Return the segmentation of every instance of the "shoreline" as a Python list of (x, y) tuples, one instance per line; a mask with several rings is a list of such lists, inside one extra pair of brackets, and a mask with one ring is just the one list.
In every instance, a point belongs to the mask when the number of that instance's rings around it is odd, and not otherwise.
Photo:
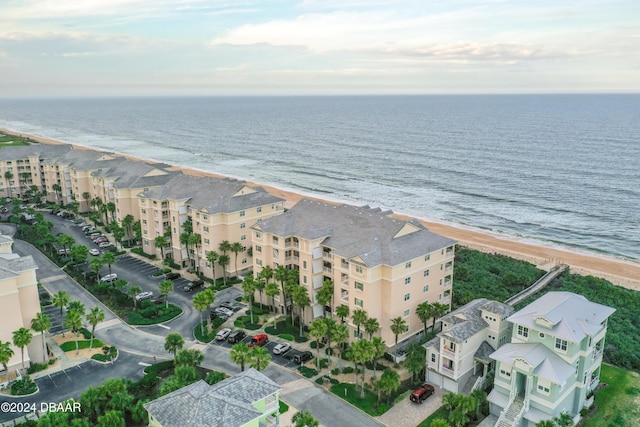
[[(499, 254), (530, 262), (547, 271), (557, 264), (568, 264), (571, 272), (583, 275), (590, 275), (608, 280), (617, 285), (640, 291), (640, 262), (618, 258), (608, 255), (591, 253), (578, 249), (549, 244), (530, 238), (523, 238), (475, 228), (469, 226), (416, 217), (394, 212), (393, 217), (405, 220), (416, 219), (433, 232), (457, 240), (460, 245), (483, 252)], [(311, 199), (330, 204), (344, 203), (301, 194), (296, 192), (249, 180), (245, 180), (249, 185), (262, 187), (271, 194), (285, 199), (285, 207), (290, 207), (303, 198)], [(36, 135), (12, 131), (8, 129), (0, 128), (0, 132), (10, 135), (22, 136), (44, 144), (70, 145), (77, 149), (104, 151), (96, 148), (70, 143)], [(227, 176), (185, 166), (171, 165), (170, 169), (197, 176), (210, 176), (220, 178), (230, 178)], [(115, 153), (129, 159), (149, 163), (151, 160), (122, 153)]]

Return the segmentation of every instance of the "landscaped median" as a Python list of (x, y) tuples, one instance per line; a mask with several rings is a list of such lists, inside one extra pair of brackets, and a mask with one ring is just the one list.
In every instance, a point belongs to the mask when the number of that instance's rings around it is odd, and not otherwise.
[(206, 320), (199, 324), (194, 328), (193, 334), (195, 338), (199, 341), (204, 343), (208, 343), (212, 341), (215, 337), (220, 327), (225, 321), (224, 319), (220, 318), (216, 318), (211, 321), (211, 327), (209, 330), (209, 324)]
[(116, 347), (107, 345), (95, 337), (91, 339), (92, 335), (86, 328), (82, 328), (78, 333), (83, 339), (76, 340), (75, 334), (71, 332), (67, 332), (53, 337), (55, 341), (66, 354), (69, 358), (88, 358), (103, 363), (111, 362), (117, 359), (118, 351)]

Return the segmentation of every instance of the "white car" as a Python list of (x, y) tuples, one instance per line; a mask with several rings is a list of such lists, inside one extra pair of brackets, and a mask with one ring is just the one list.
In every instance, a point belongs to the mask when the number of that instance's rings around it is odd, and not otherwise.
[(117, 280), (118, 277), (116, 273), (112, 273), (102, 277), (100, 280), (102, 282), (112, 282), (116, 280)]
[(226, 339), (231, 332), (232, 330), (229, 328), (226, 328), (222, 329), (216, 334), (215, 339), (218, 341), (222, 341)]
[(277, 345), (273, 348), (272, 352), (277, 355), (280, 355), (285, 353), (291, 349), (291, 344), (287, 343), (281, 343)]
[(100, 251), (98, 249), (92, 248), (94, 249), (90, 249), (89, 252), (92, 256), (98, 256), (100, 255)]
[(103, 242), (98, 244), (99, 248), (104, 249), (109, 248), (115, 246), (112, 243), (108, 242)]
[(228, 318), (232, 316), (233, 316), (234, 312), (233, 311), (223, 307), (219, 307), (217, 308), (213, 311), (219, 315), (217, 316), (224, 317)]
[(144, 291), (146, 292), (142, 292), (136, 295), (135, 298), (137, 301), (141, 301), (152, 298), (153, 296), (153, 292), (149, 291)]

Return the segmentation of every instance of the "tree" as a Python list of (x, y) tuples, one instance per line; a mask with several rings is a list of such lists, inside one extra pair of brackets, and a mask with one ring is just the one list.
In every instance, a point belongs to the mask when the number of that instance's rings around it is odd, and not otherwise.
[(195, 309), (199, 312), (200, 316), (200, 321), (201, 335), (205, 336), (204, 335), (203, 327), (204, 323), (202, 316), (203, 312), (209, 308), (209, 305), (206, 296), (204, 292), (199, 292), (193, 299), (193, 305)]
[(5, 342), (0, 341), (0, 363), (3, 367), (6, 373), (7, 379), (9, 374), (7, 364), (11, 358), (14, 354), (14, 352), (9, 341)]
[(369, 318), (365, 321), (364, 325), (364, 329), (367, 334), (369, 334), (369, 340), (372, 340), (373, 336), (380, 328), (379, 321), (375, 318)]
[(117, 244), (119, 243), (122, 249), (122, 247), (123, 243), (122, 243), (125, 233), (124, 229), (121, 227), (114, 221), (111, 226), (111, 230), (115, 240)]
[(340, 357), (338, 360), (340, 366), (342, 362), (345, 345), (344, 345), (349, 339), (349, 330), (347, 325), (342, 323), (337, 325), (336, 326), (332, 335), (333, 339), (337, 345), (340, 350)]
[(235, 243), (231, 244), (230, 250), (234, 253), (234, 265), (236, 277), (238, 275), (237, 262), (238, 255), (241, 251), (242, 253), (243, 248), (242, 244), (239, 242), (233, 242)]
[(231, 361), (241, 366), (241, 371), (244, 371), (245, 364), (250, 360), (250, 354), (251, 350), (246, 343), (240, 343), (234, 344), (230, 352)]
[(371, 342), (372, 342), (373, 348), (374, 356), (372, 360), (373, 368), (373, 378), (376, 379), (376, 367), (378, 359), (384, 355), (386, 351), (386, 342), (382, 338), (378, 337), (374, 337)]
[[(215, 302), (216, 294), (214, 288), (210, 287), (199, 293), (205, 296), (204, 297), (209, 307)], [(211, 319), (210, 315), (209, 317), (208, 315), (208, 324), (209, 328), (212, 328)]]
[(434, 302), (432, 305), (433, 309), (433, 319), (432, 330), (434, 330), (435, 326), (436, 319), (438, 319), (445, 315), (449, 310), (449, 306), (438, 302)]
[(322, 339), (326, 336), (328, 331), (326, 323), (321, 319), (315, 319), (309, 326), (309, 334), (316, 339), (316, 345), (317, 355), (316, 359), (317, 363), (317, 368), (319, 372), (321, 371), (320, 358), (320, 343)]
[(107, 264), (109, 269), (109, 274), (113, 273), (112, 272), (112, 265), (116, 263), (117, 262), (117, 258), (113, 252), (105, 252), (102, 256), (101, 258), (104, 264)]
[(387, 404), (389, 404), (390, 397), (393, 392), (399, 388), (400, 384), (400, 377), (398, 373), (393, 369), (385, 369), (381, 375), (380, 381), (382, 382), (382, 389), (385, 393), (387, 398)]
[(322, 320), (326, 327), (327, 331), (325, 336), (327, 340), (327, 348), (326, 353), (329, 357), (330, 362), (331, 360), (332, 351), (331, 347), (335, 332), (336, 332), (336, 327), (338, 326), (337, 322), (333, 319), (324, 317)]
[(204, 360), (204, 356), (200, 350), (194, 349), (181, 349), (175, 357), (175, 364), (177, 365), (190, 366), (196, 368), (200, 366)]
[(451, 427), (451, 425), (445, 420), (441, 418), (436, 418), (431, 422), (430, 427)]
[(189, 242), (195, 249), (194, 258), (194, 262), (196, 270), (196, 273), (199, 274), (200, 270), (200, 257), (199, 250), (202, 243), (202, 237), (200, 234), (196, 233), (197, 234), (191, 234), (189, 237)]
[(113, 288), (119, 291), (122, 291), (128, 284), (128, 283), (125, 279), (121, 278), (119, 278), (113, 282), (112, 283)]
[(161, 294), (165, 296), (165, 307), (168, 308), (168, 295), (172, 292), (174, 291), (174, 285), (173, 281), (169, 280), (162, 280), (159, 284), (159, 290)]
[(415, 379), (417, 374), (425, 368), (426, 354), (426, 349), (417, 343), (413, 343), (409, 348), (407, 353), (407, 357), (405, 363), (405, 367), (412, 375), (411, 381), (415, 384)]
[(226, 267), (229, 263), (230, 260), (228, 255), (224, 254), (218, 257), (218, 264), (222, 267), (223, 271), (223, 281), (225, 287), (227, 283), (227, 274)]
[(58, 234), (58, 243), (63, 246), (66, 255), (68, 247), (69, 248), (75, 244), (75, 239), (72, 237), (68, 235), (64, 234), (60, 234), (59, 236)]
[(566, 412), (562, 412), (559, 416), (554, 418), (555, 423), (560, 427), (570, 427), (574, 425), (573, 419), (570, 414)]
[(86, 308), (84, 304), (80, 301), (76, 300), (72, 301), (70, 301), (67, 307), (67, 311), (70, 312), (75, 312), (83, 316), (85, 315)]
[(543, 420), (536, 423), (536, 427), (556, 427), (556, 423), (552, 420)]
[(62, 317), (63, 311), (63, 310), (68, 304), (70, 300), (70, 296), (64, 291), (59, 291), (59, 292), (53, 295), (52, 302), (54, 306), (60, 308), (60, 314)]
[(285, 285), (289, 277), (289, 274), (287, 270), (284, 266), (280, 265), (273, 271), (273, 275), (276, 281), (280, 283), (281, 292), (283, 297), (283, 305), (284, 311), (283, 313), (286, 319), (287, 313), (287, 295), (285, 291)]
[(349, 315), (349, 307), (346, 305), (341, 305), (336, 308), (336, 315), (341, 319), (341, 323), (345, 323), (345, 318), (350, 316)]
[(89, 203), (91, 196), (89, 192), (83, 192), (82, 195), (82, 197), (85, 202), (85, 211), (88, 211), (89, 209), (90, 203)]
[(59, 184), (55, 183), (52, 186), (53, 191), (54, 189), (56, 200), (59, 201), (60, 201), (62, 188)]
[(247, 300), (249, 304), (249, 307), (251, 323), (253, 323), (253, 301), (255, 290), (256, 281), (250, 274), (243, 279), (242, 286), (243, 291), (245, 295), (244, 296), (245, 300)]
[(17, 330), (13, 332), (13, 344), (21, 349), (21, 355), (22, 367), (24, 370), (24, 347), (28, 345), (32, 341), (33, 335), (29, 329), (22, 327)]
[(124, 415), (122, 411), (112, 410), (107, 410), (104, 415), (98, 417), (98, 422), (97, 427), (122, 427)]
[(76, 347), (76, 354), (79, 354), (78, 332), (82, 325), (82, 315), (77, 311), (68, 311), (66, 318), (64, 322), (64, 326), (73, 332), (75, 337)]
[(391, 320), (391, 324), (390, 328), (392, 332), (395, 336), (395, 355), (397, 360), (398, 350), (398, 336), (406, 331), (406, 322), (401, 317), (397, 317)]
[(268, 348), (256, 346), (252, 350), (250, 354), (249, 361), (249, 366), (259, 371), (263, 370), (267, 368), (271, 360), (271, 356), (267, 349)]
[(358, 373), (357, 369), (357, 365), (361, 364), (363, 369), (362, 371), (361, 398), (364, 398), (364, 394), (365, 368), (365, 363), (369, 361), (373, 358), (373, 346), (371, 342), (362, 338), (361, 340), (354, 342), (351, 347), (351, 350), (354, 363), (356, 366), (355, 373), (356, 371), (356, 388), (357, 386), (357, 377)]
[(100, 277), (100, 271), (104, 264), (104, 263), (101, 257), (93, 257), (89, 262), (89, 266), (91, 270), (95, 272), (96, 276), (96, 284), (99, 283)]
[(156, 237), (155, 238), (153, 242), (155, 248), (160, 249), (161, 255), (161, 260), (164, 261), (165, 257), (164, 253), (164, 249), (168, 244), (168, 239), (164, 236), (161, 235)]
[[(112, 221), (115, 221), (115, 216), (116, 206), (114, 202), (109, 202), (105, 205), (107, 212), (108, 212), (112, 215), (111, 216)], [(105, 223), (109, 223), (111, 222), (107, 220)]]
[(127, 295), (132, 298), (132, 299), (134, 303), (134, 309), (137, 309), (137, 301), (136, 296), (143, 291), (141, 287), (137, 285), (132, 285), (134, 286), (130, 286), (127, 290)]
[(275, 296), (279, 295), (280, 293), (280, 288), (277, 283), (273, 282), (268, 282), (265, 287), (265, 294), (269, 297), (271, 298), (271, 305), (273, 309), (274, 313), (275, 312), (277, 311), (275, 305)]
[(224, 241), (220, 242), (219, 247), (218, 246), (219, 251), (223, 253), (223, 255), (226, 255), (227, 251), (230, 251), (231, 249), (231, 245), (228, 240), (222, 240)]
[(132, 236), (132, 226), (134, 222), (134, 218), (132, 215), (128, 214), (123, 218), (122, 222), (122, 226), (124, 229), (126, 233), (127, 240), (131, 240)]
[(91, 333), (90, 348), (92, 347), (94, 336), (95, 329), (97, 325), (105, 319), (105, 314), (103, 310), (96, 306), (92, 308), (86, 316), (87, 320), (92, 327)]
[(317, 427), (320, 425), (318, 420), (308, 411), (300, 411), (294, 414), (292, 418), (292, 422), (294, 423), (294, 427)]
[(176, 358), (177, 351), (183, 348), (185, 341), (181, 335), (177, 333), (169, 333), (165, 339), (164, 349), (167, 351), (174, 354), (174, 361)]
[(352, 317), (352, 322), (357, 328), (357, 336), (360, 340), (361, 337), (360, 330), (361, 325), (363, 325), (366, 321), (368, 317), (367, 313), (365, 310), (361, 309), (356, 309), (353, 314)]
[(35, 331), (41, 333), (42, 344), (43, 348), (43, 363), (45, 363), (47, 354), (46, 349), (46, 342), (44, 334), (48, 331), (51, 326), (51, 322), (50, 317), (43, 313), (39, 312), (34, 319), (31, 320), (31, 328)]
[[(191, 268), (192, 262), (191, 264), (191, 259), (189, 245), (190, 233), (185, 231), (186, 232), (181, 233), (179, 238), (181, 245), (184, 245), (186, 249), (188, 260), (188, 264)], [(186, 222), (182, 225), (184, 226), (188, 221), (184, 221)]]
[(89, 250), (86, 246), (82, 245), (73, 245), (70, 250), (70, 255), (76, 264), (80, 264), (86, 262), (89, 255)]
[(474, 399), (475, 405), (475, 415), (476, 419), (480, 419), (482, 406), (486, 403), (487, 399), (487, 395), (483, 390), (479, 389), (476, 389), (471, 392), (470, 397), (471, 395)]
[(427, 333), (427, 324), (428, 320), (432, 318), (434, 310), (432, 305), (427, 301), (424, 302), (417, 305), (415, 312), (423, 323), (424, 332), (425, 337)]
[(268, 265), (264, 267), (263, 267), (258, 276), (260, 278), (264, 279), (267, 284), (271, 282), (270, 281), (273, 277), (273, 269)]
[(266, 287), (266, 281), (262, 278), (258, 276), (258, 280), (255, 280), (255, 284), (254, 288), (259, 292), (260, 304), (260, 308), (262, 309), (263, 308), (262, 299), (262, 295)]
[(322, 305), (323, 309), (322, 311), (323, 317), (326, 317), (326, 306), (329, 305), (330, 309), (329, 311), (332, 312), (332, 304), (334, 290), (334, 286), (332, 280), (325, 280), (322, 285), (320, 289), (317, 293), (317, 297), (316, 297), (318, 304)]
[(310, 306), (310, 300), (308, 294), (307, 288), (300, 285), (296, 285), (291, 295), (294, 304), (299, 307), (300, 312), (299, 313), (300, 335), (303, 336), (304, 316), (304, 311), (305, 307)]
[(219, 257), (218, 253), (215, 251), (209, 251), (206, 255), (206, 257), (207, 261), (211, 264), (212, 268), (212, 277), (214, 281), (214, 285), (216, 280), (215, 269), (215, 265)]

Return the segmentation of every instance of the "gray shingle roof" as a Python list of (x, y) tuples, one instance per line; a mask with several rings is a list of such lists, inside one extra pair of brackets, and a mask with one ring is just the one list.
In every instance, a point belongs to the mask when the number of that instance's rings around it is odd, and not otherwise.
[(156, 186), (166, 184), (172, 177), (180, 172), (168, 171), (169, 165), (161, 163), (148, 163), (141, 161), (135, 161), (124, 158), (119, 158), (114, 160), (104, 161), (104, 167), (92, 173), (92, 176), (107, 178), (116, 178), (114, 185), (115, 188), (142, 188)]
[(30, 254), (29, 256), (15, 257), (7, 258), (0, 256), (0, 279), (4, 279), (18, 276), (21, 272), (38, 269), (38, 267)]
[(17, 146), (15, 147), (7, 146), (0, 150), (0, 160), (16, 160), (25, 159), (31, 156), (38, 156), (41, 158), (47, 158), (59, 156), (71, 150), (71, 146), (66, 144), (62, 145), (42, 144), (34, 144), (27, 146)]
[[(282, 237), (293, 236), (309, 240), (323, 239), (322, 245), (331, 249), (335, 253), (347, 259), (359, 257), (370, 267), (383, 264), (393, 266), (456, 243), (454, 240), (432, 233), (416, 220), (406, 221), (390, 217), (391, 211), (382, 211), (378, 208), (373, 209), (367, 206), (359, 207), (344, 204), (336, 205), (304, 199), (300, 201), (285, 213), (268, 219), (259, 221), (254, 228)], [(407, 230), (414, 231), (402, 233)]]
[(488, 363), (491, 362), (491, 357), (490, 359), (491, 354), (496, 350), (486, 341), (483, 341), (474, 354), (474, 358), (484, 361)]
[(503, 345), (490, 356), (494, 360), (513, 365), (516, 359), (522, 359), (534, 367), (533, 374), (557, 384), (563, 385), (571, 376), (575, 374), (575, 367), (565, 361), (544, 345), (539, 343), (522, 343), (516, 344), (511, 343)]
[(262, 187), (252, 187), (257, 191), (238, 194), (247, 184), (243, 181), (225, 178), (203, 177), (179, 174), (174, 176), (165, 184), (161, 187), (141, 193), (145, 197), (157, 200), (180, 200), (189, 199), (189, 205), (195, 210), (205, 210), (211, 214), (237, 212), (241, 210), (282, 202), (281, 198), (269, 194)]
[[(588, 301), (585, 297), (569, 292), (549, 292), (519, 311), (510, 316), (508, 320), (515, 324), (546, 332), (554, 336), (572, 342), (580, 342), (585, 336), (597, 333), (602, 328), (602, 324), (616, 309)], [(536, 321), (537, 319), (548, 321), (552, 324), (551, 329)]]
[(470, 338), (487, 327), (489, 326), (482, 317), (482, 309), (490, 312), (502, 316), (513, 312), (513, 308), (505, 304), (496, 301), (492, 301), (485, 298), (476, 299), (446, 315), (441, 318), (443, 324), (447, 324), (446, 329), (437, 335), (442, 335), (446, 336), (455, 342), (461, 343)]
[(280, 386), (254, 369), (250, 369), (211, 386), (202, 380), (161, 397), (144, 405), (145, 409), (164, 427), (182, 427), (186, 426), (195, 427), (240, 427), (264, 415), (251, 405), (282, 390)]

